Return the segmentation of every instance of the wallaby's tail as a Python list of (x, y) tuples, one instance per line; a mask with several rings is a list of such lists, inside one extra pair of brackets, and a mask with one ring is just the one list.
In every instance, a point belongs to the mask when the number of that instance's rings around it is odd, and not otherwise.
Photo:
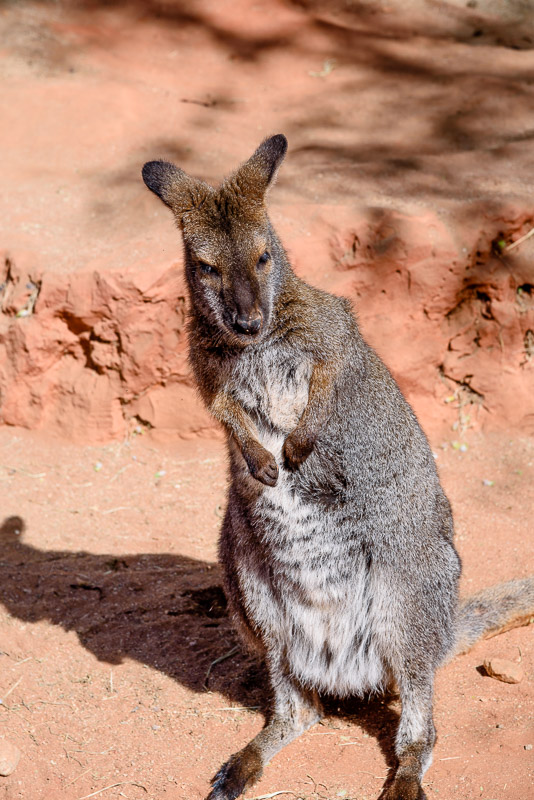
[(534, 576), (523, 579), (513, 580), (490, 587), (460, 601), (456, 640), (453, 655), (465, 652), (477, 641), (482, 638), (490, 638), (505, 631), (534, 622)]

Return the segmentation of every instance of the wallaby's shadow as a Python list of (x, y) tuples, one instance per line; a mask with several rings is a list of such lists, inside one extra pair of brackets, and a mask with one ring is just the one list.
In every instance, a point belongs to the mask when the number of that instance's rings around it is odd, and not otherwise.
[[(30, 623), (45, 620), (68, 631), (76, 631), (80, 644), (102, 661), (116, 665), (127, 657), (159, 670), (195, 692), (214, 691), (222, 693), (233, 703), (265, 709), (268, 705), (266, 669), (242, 648), (228, 616), (218, 565), (183, 556), (168, 554), (97, 555), (85, 552), (39, 550), (24, 542), (24, 522), (18, 515), (5, 519), (0, 528), (0, 601), (12, 616)], [(398, 717), (381, 698), (343, 701), (325, 697), (325, 708), (328, 715), (349, 719), (378, 741), (389, 768), (394, 764), (393, 739)], [(232, 658), (213, 663), (237, 646)]]
[[(0, 601), (12, 615), (27, 622), (46, 620), (68, 631), (75, 630), (81, 644), (101, 661), (117, 665), (126, 657), (158, 669), (197, 693), (205, 690), (206, 676), (213, 661), (230, 651), (239, 642), (228, 617), (217, 565), (174, 554), (95, 555), (87, 552), (47, 551), (39, 550), (23, 542), (24, 521), (19, 517), (9, 517), (0, 527)], [(208, 688), (222, 693), (241, 705), (264, 705), (262, 667), (240, 648), (231, 659), (214, 666), (210, 672)]]
[[(386, 775), (379, 800), (393, 781), (398, 763), (394, 748), (395, 735), (399, 720), (399, 714), (394, 701), (398, 700), (398, 695), (388, 692), (383, 695), (374, 695), (362, 698), (354, 697), (345, 698), (341, 700), (331, 697), (323, 697), (323, 703), (326, 715), (339, 718), (352, 723), (366, 734), (376, 739), (384, 758)], [(358, 762), (358, 753), (354, 754), (354, 768), (357, 773), (359, 765), (365, 772), (365, 765)]]

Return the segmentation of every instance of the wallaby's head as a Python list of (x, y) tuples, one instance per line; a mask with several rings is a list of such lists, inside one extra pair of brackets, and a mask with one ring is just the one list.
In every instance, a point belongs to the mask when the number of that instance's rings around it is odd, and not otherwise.
[(173, 164), (162, 161), (152, 161), (144, 165), (142, 173), (145, 183), (173, 212), (183, 235), (185, 250), (186, 272), (195, 314), (201, 315), (217, 328), (224, 341), (242, 346), (261, 338), (268, 329), (275, 297), (284, 265), (281, 250), (268, 219), (265, 204), (265, 196), (287, 151), (287, 140), (282, 134), (265, 139), (247, 162), (215, 189), (204, 182), (189, 176)]

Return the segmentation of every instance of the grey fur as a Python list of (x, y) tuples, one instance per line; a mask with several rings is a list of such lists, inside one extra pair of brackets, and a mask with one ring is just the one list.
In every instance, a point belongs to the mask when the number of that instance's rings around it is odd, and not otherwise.
[[(452, 542), (452, 524), (449, 504), (441, 488), (427, 440), (389, 372), (361, 338), (351, 313), (339, 302), (332, 324), (346, 330), (344, 362), (329, 420), (319, 434), (314, 451), (297, 473), (285, 470), (281, 453), (284, 440), (292, 428), (291, 409), (298, 420), (306, 388), (305, 359), (282, 339), (247, 348), (237, 360), (230, 377), (235, 395), (254, 419), (261, 443), (275, 456), (280, 470), (277, 486), (258, 489), (234, 443), (230, 440), (231, 474), (228, 509), (221, 536), (220, 559), (226, 574), (226, 591), (236, 617), (267, 657), (275, 691), (288, 684), (343, 695), (380, 691), (396, 680), (403, 700), (403, 713), (397, 739), (398, 755), (412, 742), (423, 743), (418, 778), (428, 763), (434, 736), (432, 716), (432, 676), (453, 646), (460, 563)], [(314, 300), (329, 324), (319, 292)], [(294, 381), (300, 368), (304, 378)], [(227, 795), (214, 792), (213, 799)]]
[[(190, 331), (191, 362), (200, 388), (209, 405), (215, 389), (228, 405), (245, 411), (247, 433), (277, 460), (267, 479), (254, 478), (241, 430), (228, 411), (217, 413), (229, 432), (230, 479), (227, 510), (220, 538), (220, 556), (230, 608), (246, 640), (267, 660), (275, 703), (265, 728), (245, 749), (231, 758), (216, 777), (208, 800), (233, 800), (261, 774), (262, 767), (279, 749), (316, 721), (321, 714), (318, 691), (350, 696), (380, 691), (395, 681), (401, 695), (402, 713), (395, 743), (399, 764), (396, 777), (384, 796), (390, 800), (413, 800), (424, 797), (419, 781), (430, 762), (435, 736), (432, 713), (434, 671), (464, 642), (470, 642), (514, 616), (517, 601), (482, 612), (495, 595), (487, 592), (474, 610), (466, 603), (458, 614), (459, 557), (454, 547), (451, 509), (439, 481), (429, 444), (414, 414), (387, 368), (362, 338), (348, 302), (308, 286), (293, 274), (284, 251), (262, 210), (249, 227), (262, 230), (273, 262), (268, 284), (255, 304), (264, 308), (264, 329), (244, 345), (227, 342), (225, 301), (213, 281), (204, 288), (196, 278), (194, 249), (199, 243), (183, 224), (186, 264), (192, 304)], [(323, 403), (324, 414), (312, 435), (311, 454), (289, 470), (284, 448), (307, 408), (311, 375), (317, 363), (332, 365), (332, 387)], [(269, 139), (242, 169), (250, 186), (261, 153), (260, 192), (264, 192), (283, 155), (280, 139), (272, 145)], [(243, 219), (228, 201), (228, 181), (217, 193), (211, 189), (216, 207), (225, 206), (225, 242), (244, 242)], [(159, 168), (149, 187), (178, 197), (184, 190)], [(515, 594), (524, 597), (521, 613), (534, 609), (534, 582), (529, 579)], [(240, 271), (241, 290), (253, 294), (246, 272)], [(236, 178), (232, 203), (243, 186)], [(270, 148), (275, 150), (272, 170), (268, 166)], [(180, 221), (183, 208), (172, 208)], [(213, 239), (223, 234), (214, 228)]]

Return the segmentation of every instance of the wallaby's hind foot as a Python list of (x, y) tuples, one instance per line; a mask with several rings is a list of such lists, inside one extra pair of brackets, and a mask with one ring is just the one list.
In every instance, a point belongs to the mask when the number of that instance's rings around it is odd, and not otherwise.
[(432, 732), (428, 740), (409, 745), (399, 756), (399, 762), (393, 782), (379, 800), (428, 800), (421, 786), (421, 778), (424, 771), (424, 764), (429, 762), (432, 748), (435, 737), (432, 725)]
[(314, 724), (321, 718), (322, 712), (316, 693), (303, 691), (288, 680), (277, 674), (277, 680), (273, 681), (275, 694), (274, 713), (266, 725), (248, 745), (229, 759), (221, 768), (212, 781), (212, 790), (206, 800), (233, 800), (260, 778), (264, 767), (276, 753)]
[(397, 775), (393, 783), (382, 796), (380, 800), (428, 800), (422, 789), (418, 779), (409, 775)]
[(398, 760), (398, 765), (393, 782), (381, 797), (381, 800), (426, 800), (426, 796), (421, 786), (421, 780), (432, 761), (432, 752), (436, 737), (432, 714), (433, 678), (431, 673), (425, 675), (421, 670), (415, 678), (412, 664), (409, 669), (404, 668), (397, 678), (399, 685), (402, 704), (401, 716), (397, 733), (395, 748)]
[(261, 777), (263, 766), (261, 755), (257, 747), (252, 742), (242, 750), (232, 756), (220, 769), (212, 781), (212, 790), (206, 800), (234, 800)]

